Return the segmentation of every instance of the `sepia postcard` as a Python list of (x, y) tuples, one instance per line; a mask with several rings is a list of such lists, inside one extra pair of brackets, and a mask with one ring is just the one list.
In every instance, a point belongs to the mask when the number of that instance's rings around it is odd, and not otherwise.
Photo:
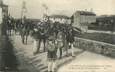
[(115, 0), (0, 0), (0, 72), (115, 72), (115, 18)]

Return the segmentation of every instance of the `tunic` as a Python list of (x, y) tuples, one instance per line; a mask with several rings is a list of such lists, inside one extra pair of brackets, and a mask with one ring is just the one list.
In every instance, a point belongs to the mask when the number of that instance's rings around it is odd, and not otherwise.
[(50, 42), (50, 44), (48, 41), (48, 47), (47, 45), (48, 49), (47, 56), (49, 61), (52, 60), (56, 60), (57, 56), (56, 54), (57, 50), (56, 51), (55, 43), (54, 42)]

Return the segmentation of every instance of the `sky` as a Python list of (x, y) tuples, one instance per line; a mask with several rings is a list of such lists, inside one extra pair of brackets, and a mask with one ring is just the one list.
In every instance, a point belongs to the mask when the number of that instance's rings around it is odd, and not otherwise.
[(5, 4), (9, 5), (9, 12), (11, 15), (12, 16), (16, 18), (20, 18), (21, 16), (22, 1), (26, 1), (27, 15), (28, 18), (38, 18), (36, 19), (42, 18), (42, 16), (45, 11), (44, 7), (41, 5), (46, 4), (48, 7), (48, 13), (49, 15), (54, 14), (63, 14), (69, 16), (71, 16), (75, 11), (80, 10), (84, 10), (91, 11), (91, 9), (98, 15), (103, 15), (108, 14), (106, 15), (111, 15), (115, 14), (115, 0), (3, 0)]

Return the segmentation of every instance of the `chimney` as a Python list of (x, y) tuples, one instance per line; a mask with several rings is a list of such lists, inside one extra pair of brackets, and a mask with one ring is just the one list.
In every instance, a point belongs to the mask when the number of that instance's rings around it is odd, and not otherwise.
[(93, 8), (91, 8), (90, 11), (93, 12)]
[(87, 9), (84, 10), (87, 11)]

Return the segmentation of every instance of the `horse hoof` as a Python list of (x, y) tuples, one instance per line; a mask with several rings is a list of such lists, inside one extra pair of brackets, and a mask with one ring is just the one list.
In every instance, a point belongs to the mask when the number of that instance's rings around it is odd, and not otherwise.
[(38, 52), (34, 52), (33, 55), (35, 55), (39, 53), (39, 50)]
[(38, 54), (36, 53), (36, 52), (32, 54), (34, 55)]
[(69, 55), (66, 55), (67, 58)]
[(71, 56), (74, 58), (75, 56), (76, 55)]
[(62, 57), (59, 57), (59, 59), (62, 59)]

